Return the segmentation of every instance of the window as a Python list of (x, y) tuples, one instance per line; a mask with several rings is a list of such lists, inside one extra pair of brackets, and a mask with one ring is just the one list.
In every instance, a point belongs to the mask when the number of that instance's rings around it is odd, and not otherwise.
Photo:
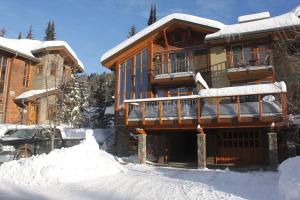
[(56, 116), (55, 110), (56, 110), (54, 105), (49, 105), (48, 110), (48, 114), (47, 112), (46, 119), (49, 120), (54, 120), (55, 118), (55, 114)]
[(6, 57), (2, 56), (1, 55), (0, 60), (1, 73), (0, 84), (0, 94), (2, 94), (4, 89), (4, 85), (6, 73), (6, 69), (8, 65), (8, 61), (9, 61)]
[(36, 69), (36, 74), (38, 75), (42, 73), (43, 71), (43, 66), (42, 65), (38, 65)]
[(25, 63), (24, 69), (23, 82), (23, 86), (28, 87), (29, 87), (29, 79), (30, 69), (30, 65), (27, 63)]
[(50, 75), (55, 76), (56, 76), (57, 72), (57, 66), (58, 66), (57, 62), (52, 61), (50, 64)]

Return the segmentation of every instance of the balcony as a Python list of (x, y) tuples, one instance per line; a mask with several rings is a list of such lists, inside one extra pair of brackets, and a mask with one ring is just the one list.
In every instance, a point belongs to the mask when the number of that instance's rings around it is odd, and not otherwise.
[(186, 82), (192, 82), (195, 80), (193, 79), (195, 70), (199, 67), (200, 61), (199, 59), (191, 59), (185, 58), (187, 59), (178, 59), (173, 61), (163, 62), (155, 62), (154, 65), (154, 82), (157, 83), (161, 83), (167, 81), (175, 80), (178, 81), (182, 80)]
[(254, 77), (257, 79), (261, 79), (272, 75), (273, 73), (273, 65), (272, 54), (271, 50), (257, 50), (259, 51), (251, 52), (231, 53), (228, 58), (227, 67), (228, 76), (230, 80), (234, 80), (235, 81), (251, 79)]
[(155, 129), (172, 128), (194, 128), (199, 123), (207, 128), (212, 127), (225, 127), (246, 125), (249, 126), (257, 126), (269, 124), (273, 122), (279, 121), (286, 117), (286, 101), (285, 92), (279, 93), (264, 93), (248, 95), (242, 95), (203, 97), (197, 95), (157, 98), (145, 99), (125, 100), (125, 124), (130, 127), (135, 128), (139, 127)]

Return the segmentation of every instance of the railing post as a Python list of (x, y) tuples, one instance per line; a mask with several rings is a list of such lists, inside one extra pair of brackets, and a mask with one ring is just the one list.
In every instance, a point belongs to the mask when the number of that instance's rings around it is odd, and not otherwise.
[(287, 117), (287, 110), (286, 97), (286, 93), (280, 93), (281, 101), (282, 111), (283, 119), (286, 119)]
[(216, 110), (217, 118), (217, 122), (220, 122), (220, 104), (219, 106), (220, 102), (220, 97), (217, 97), (216, 100)]
[(258, 112), (259, 115), (259, 119), (263, 118), (262, 117), (262, 108), (261, 99), (261, 95), (258, 95), (258, 110), (259, 114)]
[(198, 124), (202, 123), (201, 122), (201, 100), (199, 96), (197, 99), (197, 114)]
[(159, 101), (159, 124), (162, 125), (163, 111), (163, 101)]
[(237, 96), (237, 117), (239, 123), (241, 121), (240, 108), (240, 96)]
[(141, 102), (141, 113), (142, 121), (142, 125), (145, 125), (145, 102)]
[(178, 125), (181, 125), (181, 103), (180, 99), (178, 99), (177, 104), (177, 113), (178, 121)]
[(127, 102), (123, 103), (125, 104), (125, 125), (128, 125), (128, 103)]

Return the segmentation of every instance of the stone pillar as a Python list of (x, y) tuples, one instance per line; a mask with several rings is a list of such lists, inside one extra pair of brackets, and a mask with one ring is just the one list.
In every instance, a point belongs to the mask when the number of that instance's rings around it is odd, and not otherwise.
[(201, 126), (199, 125), (198, 124), (197, 131), (197, 150), (198, 166), (199, 169), (203, 169), (206, 168), (206, 135), (205, 135), (203, 130)]
[(138, 160), (140, 164), (145, 164), (146, 162), (146, 134), (144, 130), (142, 129), (137, 129), (136, 131), (138, 135)]
[(266, 134), (268, 134), (268, 149), (269, 153), (268, 151), (269, 159), (269, 166), (273, 169), (277, 169), (278, 165), (278, 156), (277, 139), (277, 133), (271, 132)]

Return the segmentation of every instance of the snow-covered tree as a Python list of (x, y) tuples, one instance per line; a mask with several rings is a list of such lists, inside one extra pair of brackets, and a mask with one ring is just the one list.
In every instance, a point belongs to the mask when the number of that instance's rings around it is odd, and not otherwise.
[(77, 128), (82, 127), (85, 122), (86, 119), (85, 114), (87, 109), (89, 105), (88, 100), (89, 96), (87, 83), (85, 79), (81, 79), (81, 77), (76, 74), (75, 70), (72, 74), (71, 80), (66, 83), (66, 84), (62, 86), (61, 91), (62, 89), (62, 96), (61, 105), (60, 122), (63, 123), (71, 125), (73, 128)]

